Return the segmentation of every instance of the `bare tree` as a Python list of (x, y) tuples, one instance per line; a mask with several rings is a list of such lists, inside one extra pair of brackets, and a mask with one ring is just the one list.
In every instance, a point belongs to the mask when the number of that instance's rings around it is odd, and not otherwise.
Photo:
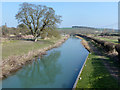
[(35, 41), (37, 41), (37, 39), (45, 29), (45, 28), (49, 28), (50, 26), (50, 28), (55, 27), (61, 22), (61, 16), (55, 14), (55, 10), (54, 12), (53, 8), (40, 5), (31, 4), (25, 3), (19, 5), (21, 6), (17, 14), (16, 13), (16, 18), (20, 24), (21, 23), (22, 23), (27, 26), (29, 30), (30, 30), (32, 35), (35, 37)]

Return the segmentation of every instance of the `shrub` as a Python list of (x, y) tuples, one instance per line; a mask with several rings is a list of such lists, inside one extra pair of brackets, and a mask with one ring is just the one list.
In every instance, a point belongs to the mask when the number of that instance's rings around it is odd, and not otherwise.
[(118, 42), (120, 43), (120, 38), (118, 38)]
[(97, 42), (97, 39), (92, 39), (96, 42)]
[(6, 28), (8, 27), (4, 25), (3, 27), (2, 25), (2, 35), (6, 36), (9, 32), (8, 28)]
[(102, 47), (103, 45), (103, 48), (106, 41), (102, 41), (102, 39), (100, 43)]
[(89, 39), (91, 39), (91, 37), (86, 37)]
[(97, 39), (94, 39), (94, 40), (97, 44), (101, 44), (101, 40)]
[(104, 45), (104, 47), (107, 52), (111, 52), (111, 54), (114, 50), (115, 49), (115, 45), (114, 44), (109, 42), (105, 42)]
[(94, 40), (93, 36), (92, 38), (91, 36), (90, 39)]
[(107, 44), (109, 44), (109, 42), (105, 41), (103, 47), (106, 47)]
[(45, 39), (47, 37), (47, 33), (46, 32), (42, 32), (41, 35), (41, 39)]
[(115, 48), (118, 53), (118, 56), (120, 60), (120, 44), (117, 44), (115, 47)]

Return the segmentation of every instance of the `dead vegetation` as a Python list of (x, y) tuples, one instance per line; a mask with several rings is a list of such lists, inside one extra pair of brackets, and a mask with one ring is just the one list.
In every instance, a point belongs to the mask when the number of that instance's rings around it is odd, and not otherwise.
[(76, 37), (82, 40), (81, 42), (84, 47), (90, 52), (91, 52), (90, 46), (89, 46), (88, 42), (81, 37), (77, 36)]

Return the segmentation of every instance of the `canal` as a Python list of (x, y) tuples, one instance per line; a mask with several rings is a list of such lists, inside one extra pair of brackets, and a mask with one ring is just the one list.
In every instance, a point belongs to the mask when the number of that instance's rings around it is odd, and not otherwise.
[(89, 53), (83, 46), (80, 41), (81, 41), (80, 39), (72, 37), (70, 37), (67, 41), (60, 46), (60, 47), (52, 49), (52, 50), (47, 51), (47, 55), (43, 55), (42, 58), (39, 58), (39, 56), (33, 59), (35, 60), (30, 64), (26, 64), (28, 65), (22, 66), (24, 67), (12, 75), (2, 81), (2, 88), (72, 88), (81, 69)]

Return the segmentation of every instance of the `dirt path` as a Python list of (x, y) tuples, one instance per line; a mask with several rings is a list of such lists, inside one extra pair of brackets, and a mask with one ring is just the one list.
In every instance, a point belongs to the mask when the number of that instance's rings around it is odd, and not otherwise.
[[(107, 58), (106, 54), (101, 53), (99, 49), (98, 51), (98, 47), (97, 49), (91, 42), (89, 42), (90, 48), (91, 46), (91, 51), (98, 55), (99, 55), (100, 59), (102, 60), (104, 65), (109, 72), (112, 77), (113, 75), (113, 79), (114, 78), (118, 81), (118, 85), (120, 85), (120, 74), (119, 70), (120, 68), (119, 68), (112, 63), (114, 62), (109, 62), (111, 61), (107, 60)], [(113, 59), (115, 58), (111, 58)], [(113, 61), (114, 61), (115, 60), (113, 60)]]

